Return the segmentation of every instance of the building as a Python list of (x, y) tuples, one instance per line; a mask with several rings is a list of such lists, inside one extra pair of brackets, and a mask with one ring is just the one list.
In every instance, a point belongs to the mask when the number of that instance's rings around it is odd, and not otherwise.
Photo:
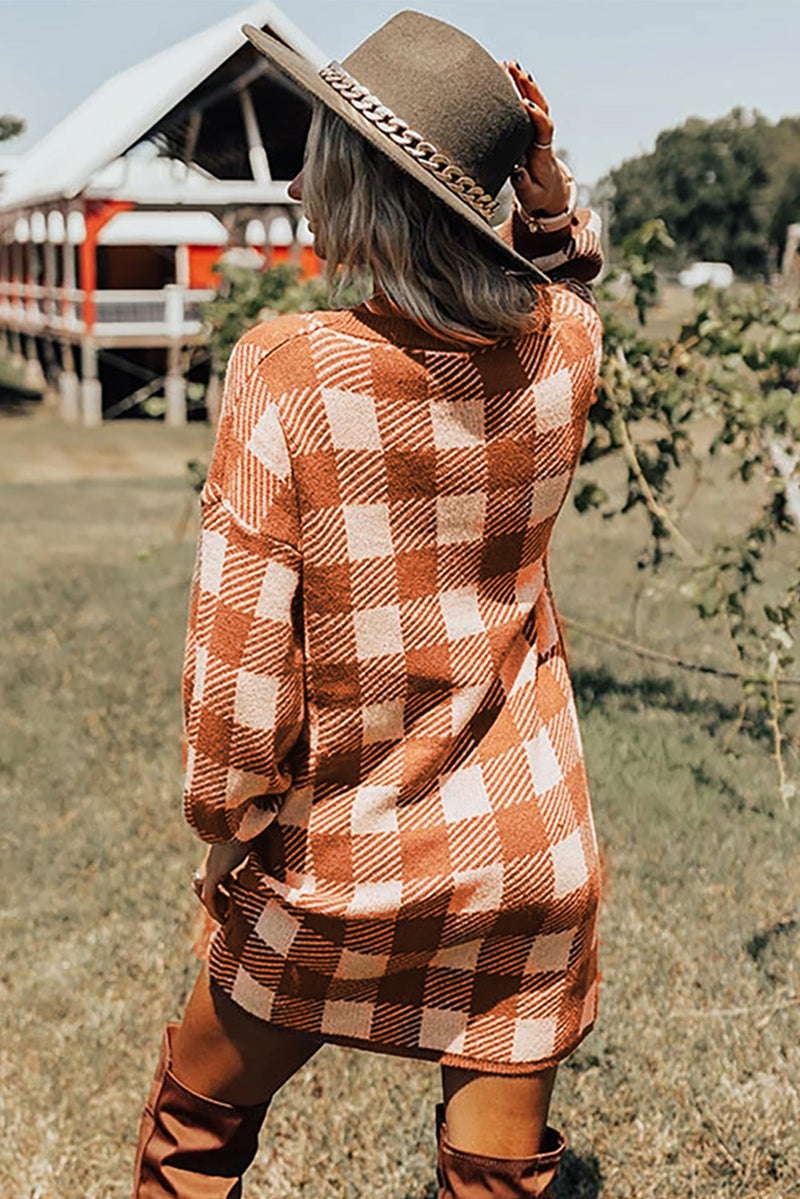
[(307, 227), (285, 189), (300, 167), (308, 110), (301, 93), (263, 58), (240, 33), (242, 23), (255, 24), (313, 60), (323, 63), (322, 55), (271, 0), (258, 0), (245, 10), (109, 79), (25, 155), (5, 160), (10, 169), (0, 181), (0, 344), (25, 370), (28, 383), (56, 386), (63, 418), (91, 425), (134, 408), (158, 391), (166, 396), (166, 423), (179, 426), (186, 421), (187, 378), (210, 378), (199, 306), (215, 293), (214, 264), (234, 247), (246, 247), (257, 262), (295, 261), (308, 273), (319, 269)]

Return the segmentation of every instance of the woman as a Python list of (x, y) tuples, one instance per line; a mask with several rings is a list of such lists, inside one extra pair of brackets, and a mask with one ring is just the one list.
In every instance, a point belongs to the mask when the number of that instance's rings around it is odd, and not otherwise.
[[(575, 213), (574, 185), (552, 155), (553, 128), (542, 93), (518, 67), (500, 67), (466, 34), (418, 13), (400, 13), (339, 64), (320, 71), (256, 29), (244, 30), (257, 47), (315, 100), (304, 169), (290, 192), (303, 201), (330, 274), (369, 271), (378, 291), (352, 310), (289, 316), (249, 331), (233, 351), (215, 452), (207, 483), (186, 655), (187, 819), (210, 847), (196, 889), (220, 924), (181, 1025), (169, 1027), (142, 1125), (134, 1194), (139, 1199), (236, 1196), (271, 1096), (327, 1041), (436, 1061), (443, 1067), (444, 1107), (438, 1122), (441, 1197), (545, 1195), (565, 1142), (546, 1122), (556, 1068), (593, 1026), (596, 1002), (597, 853), (574, 705), (548, 582), (546, 548), (576, 463), (599, 360), (601, 327), (592, 306), (576, 294), (600, 267), (588, 213)], [(490, 223), (497, 193), (510, 175), (516, 191), (516, 211), (497, 232)]]

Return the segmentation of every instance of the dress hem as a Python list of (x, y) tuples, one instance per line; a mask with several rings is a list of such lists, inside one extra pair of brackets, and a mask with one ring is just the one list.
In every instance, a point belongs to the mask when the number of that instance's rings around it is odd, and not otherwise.
[[(435, 1064), (469, 1070), (479, 1073), (508, 1076), (513, 1075), (533, 1075), (558, 1065), (568, 1059), (593, 1029), (595, 1020), (586, 1025), (569, 1049), (557, 1055), (526, 1062), (502, 1062), (471, 1058), (465, 1055), (442, 1052), (417, 1046), (406, 1046), (335, 1034), (317, 1033), (257, 1016), (266, 1025), (274, 1029), (292, 1034), (316, 1043), (320, 1046), (329, 1044), (396, 1057), (425, 1061)], [(239, 1007), (246, 1011), (235, 999), (224, 982), (212, 974), (210, 961), (209, 972), (213, 982)]]
[(300, 1032), (287, 1025), (280, 1025), (270, 1021), (264, 1021), (273, 1028), (306, 1036), (322, 1044), (331, 1044), (385, 1055), (429, 1062), (436, 1065), (460, 1068), (478, 1073), (509, 1076), (516, 1075), (534, 1075), (561, 1064), (572, 1055), (594, 1026), (594, 1022), (586, 1027), (574, 1044), (565, 1053), (532, 1062), (498, 1062), (475, 1059), (462, 1055), (446, 1053), (415, 1047), (398, 1046), (332, 1034), (319, 1035)]

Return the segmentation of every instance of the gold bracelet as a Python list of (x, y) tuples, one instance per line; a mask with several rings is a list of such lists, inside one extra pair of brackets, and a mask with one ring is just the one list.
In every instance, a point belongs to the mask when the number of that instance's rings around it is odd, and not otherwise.
[(566, 209), (562, 212), (554, 215), (529, 213), (524, 209), (515, 192), (513, 202), (515, 210), (522, 221), (532, 233), (551, 233), (561, 231), (569, 225), (577, 207), (577, 186), (566, 165), (559, 159), (555, 159), (563, 174), (568, 186), (568, 196)]

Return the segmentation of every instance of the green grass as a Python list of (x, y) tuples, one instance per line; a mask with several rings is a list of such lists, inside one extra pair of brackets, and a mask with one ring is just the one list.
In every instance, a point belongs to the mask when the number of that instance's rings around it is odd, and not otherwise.
[[(126, 1199), (139, 1110), (153, 1068), (162, 1021), (178, 1015), (197, 968), (190, 948), (195, 907), (188, 880), (199, 851), (180, 814), (178, 684), (194, 529), (178, 540), (187, 492), (177, 467), (159, 476), (87, 478), (86, 462), (130, 438), (159, 440), (164, 430), (64, 434), (54, 425), (26, 422), (6, 460), (5, 478), (21, 479), (18, 447), (46, 439), (61, 468), (66, 446), (79, 466), (62, 482), (8, 482), (0, 486), (3, 557), (0, 669), (4, 715), (0, 737), (3, 959), (0, 975), (0, 1194), (3, 1199)], [(607, 878), (602, 930), (603, 987), (598, 1027), (559, 1075), (552, 1116), (571, 1141), (560, 1197), (783, 1199), (800, 1192), (800, 912), (797, 907), (799, 807), (787, 813), (775, 796), (773, 765), (757, 731), (730, 738), (738, 694), (730, 684), (662, 669), (574, 634), (571, 655)], [(433, 1112), (438, 1072), (428, 1066), (328, 1047), (277, 1097), (262, 1138), (262, 1153), (247, 1182), (249, 1198), (432, 1199), (433, 1189)], [(557, 599), (565, 613), (665, 649), (729, 664), (723, 639), (697, 626), (666, 583), (637, 575), (634, 562), (643, 537), (635, 519), (608, 523), (566, 512), (553, 549)], [(750, 503), (718, 477), (705, 485), (695, 534), (701, 537)], [(197, 453), (197, 433), (169, 442), (176, 464)]]

